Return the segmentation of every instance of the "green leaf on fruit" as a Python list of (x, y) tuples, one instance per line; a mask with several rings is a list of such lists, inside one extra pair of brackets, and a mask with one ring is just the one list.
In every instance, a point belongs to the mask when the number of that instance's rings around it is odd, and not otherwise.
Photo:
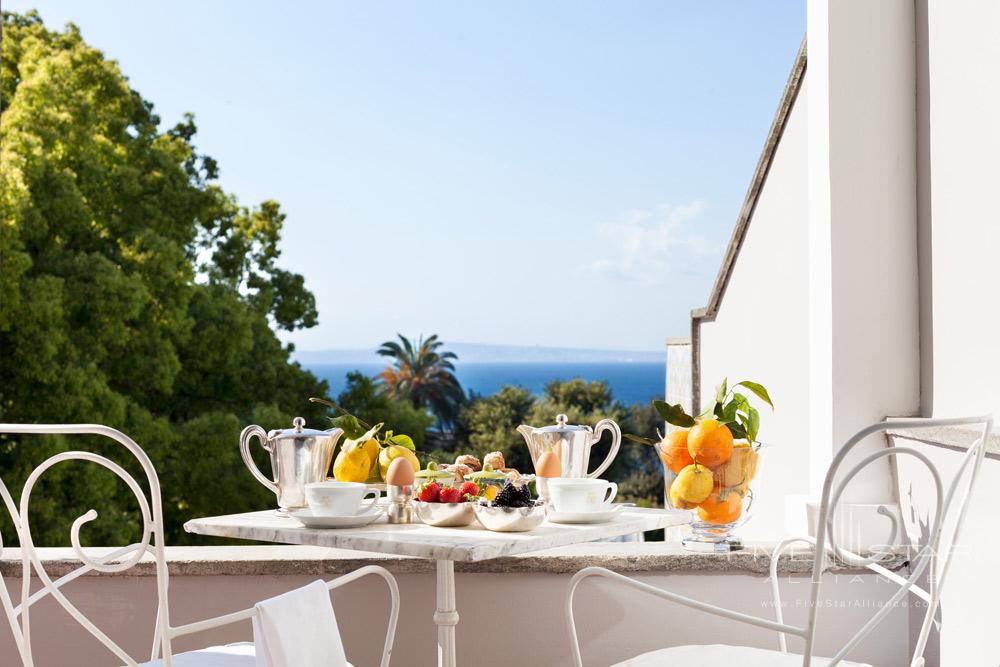
[(728, 421), (723, 423), (730, 431), (735, 440), (746, 439), (747, 435), (746, 431), (742, 425), (735, 421)]
[(773, 409), (775, 409), (773, 403), (766, 389), (761, 384), (746, 380), (748, 381), (742, 381), (733, 386), (743, 386), (753, 393), (759, 398), (765, 402)]
[(660, 400), (654, 400), (653, 405), (658, 414), (667, 422), (673, 425), (681, 427), (688, 428), (695, 424), (694, 418), (687, 414), (680, 404), (672, 405)]
[(726, 395), (728, 390), (727, 383), (727, 378), (723, 378), (723, 379), (719, 385), (717, 385), (715, 393), (715, 400), (717, 404), (722, 404), (725, 400)]
[(384, 440), (387, 445), (396, 445), (401, 446), (415, 452), (415, 444), (410, 436), (403, 434), (393, 434), (389, 432)]
[(366, 431), (359, 421), (354, 415), (346, 414), (330, 419), (331, 424), (335, 427), (342, 429), (346, 438), (350, 440), (359, 440)]
[(625, 439), (641, 444), (648, 445), (655, 445), (656, 441), (652, 439), (644, 437), (634, 435), (626, 433), (624, 436)]
[(759, 431), (760, 421), (760, 416), (758, 411), (754, 407), (748, 408), (747, 423), (747, 439), (751, 442), (755, 442)]

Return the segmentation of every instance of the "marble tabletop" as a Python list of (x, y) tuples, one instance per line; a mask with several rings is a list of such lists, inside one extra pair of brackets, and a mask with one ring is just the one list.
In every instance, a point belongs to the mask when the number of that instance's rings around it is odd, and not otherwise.
[(660, 509), (628, 508), (612, 521), (600, 524), (557, 524), (547, 521), (534, 530), (523, 533), (503, 533), (488, 531), (475, 522), (466, 527), (454, 528), (433, 527), (421, 523), (405, 524), (389, 524), (384, 517), (367, 526), (347, 529), (306, 529), (293, 518), (279, 515), (272, 510), (195, 519), (184, 523), (186, 532), (205, 535), (290, 544), (300, 544), (383, 553), (432, 559), (473, 562), (676, 526), (690, 522), (689, 514)]

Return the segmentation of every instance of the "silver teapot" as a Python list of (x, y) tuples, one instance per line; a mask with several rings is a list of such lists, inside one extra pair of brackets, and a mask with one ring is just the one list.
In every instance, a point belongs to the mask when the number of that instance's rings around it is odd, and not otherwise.
[[(283, 510), (307, 507), (304, 490), (306, 484), (325, 481), (337, 442), (343, 434), (343, 429), (335, 428), (325, 431), (305, 428), (305, 420), (297, 416), (293, 421), (293, 428), (266, 432), (258, 424), (245, 427), (240, 436), (240, 453), (246, 466), (257, 480), (276, 494), (279, 508)], [(266, 477), (257, 467), (250, 454), (250, 440), (255, 436), (270, 456), (273, 480)]]
[[(555, 425), (538, 428), (526, 425), (518, 426), (517, 431), (525, 438), (533, 464), (537, 467), (538, 459), (544, 452), (553, 451), (561, 462), (562, 476), (578, 478), (587, 477), (596, 478), (611, 465), (619, 450), (621, 439), (621, 432), (617, 423), (610, 419), (604, 419), (598, 422), (594, 428), (583, 425), (567, 425), (568, 417), (564, 414), (558, 414)], [(612, 441), (610, 450), (604, 461), (595, 470), (588, 472), (591, 447), (598, 442), (605, 430), (612, 432)]]

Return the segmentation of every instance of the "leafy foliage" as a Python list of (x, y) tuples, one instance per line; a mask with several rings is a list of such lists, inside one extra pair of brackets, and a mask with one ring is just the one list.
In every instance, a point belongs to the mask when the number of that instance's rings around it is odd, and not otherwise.
[(398, 333), (399, 342), (387, 341), (378, 349), (378, 353), (393, 360), (380, 376), (387, 394), (395, 398), (408, 400), (414, 407), (429, 410), (436, 418), (442, 428), (453, 425), (461, 406), (465, 401), (465, 395), (457, 378), (452, 360), (457, 360), (457, 355), (448, 351), (439, 351), (443, 345), (436, 334), (425, 340), (421, 337), (415, 343)]
[[(744, 387), (773, 409), (774, 405), (766, 389), (759, 383), (747, 380), (741, 381), (729, 387), (728, 378), (724, 378), (716, 388), (714, 401), (703, 410), (699, 418), (713, 417), (728, 427), (736, 440), (746, 439), (750, 442), (756, 442), (760, 424), (760, 415), (758, 410), (752, 406), (747, 396), (735, 390), (739, 387)], [(692, 427), (697, 421), (685, 412), (681, 405), (669, 405), (662, 401), (653, 401), (654, 407), (667, 423), (684, 428)], [(625, 436), (631, 440), (645, 444), (654, 444), (650, 439), (629, 434)]]
[[(461, 409), (455, 428), (454, 452), (474, 454), (481, 459), (487, 452), (500, 451), (509, 467), (525, 471), (530, 470), (530, 458), (521, 435), (516, 432), (517, 425), (529, 422), (536, 399), (527, 390), (519, 387), (503, 386), (499, 392), (487, 397), (475, 396)], [(447, 460), (442, 457), (438, 461)]]
[[(191, 542), (180, 524), (191, 516), (262, 508), (273, 504), (273, 496), (246, 473), (235, 446), (241, 426), (255, 421), (266, 428), (287, 427), (295, 414), (318, 425), (325, 411), (301, 397), (326, 394), (327, 386), (293, 362), (272, 330), (313, 326), (317, 320), (315, 304), (301, 276), (277, 268), (284, 215), (275, 201), (248, 209), (217, 186), (218, 164), (195, 150), (195, 120), (189, 115), (165, 132), (152, 104), (131, 88), (117, 64), (84, 42), (76, 26), (50, 32), (35, 12), (24, 15), (4, 13), (0, 89), (0, 420), (14, 422), (99, 422), (129, 433), (150, 455), (161, 479), (169, 543)], [(90, 464), (62, 463), (45, 474), (33, 502), (32, 526), (37, 545), (67, 544), (69, 521), (93, 506), (102, 516), (83, 531), (86, 543), (123, 544), (136, 538), (139, 515), (127, 486)], [(17, 493), (30, 470), (50, 454), (69, 449), (93, 448), (139, 473), (118, 445), (55, 437), (0, 437), (0, 477)], [(11, 542), (9, 519), (1, 518), (0, 529)]]

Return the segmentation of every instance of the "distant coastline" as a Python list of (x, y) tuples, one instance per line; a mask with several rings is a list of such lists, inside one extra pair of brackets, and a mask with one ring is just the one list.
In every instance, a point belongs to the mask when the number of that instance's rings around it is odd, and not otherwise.
[[(643, 363), (665, 363), (665, 351), (631, 351), (482, 344), (476, 343), (448, 342), (445, 348), (457, 354), (460, 364), (500, 364), (505, 363), (528, 364), (561, 364), (612, 363), (616, 364)], [(293, 358), (308, 367), (324, 364), (383, 364), (383, 359), (377, 355), (375, 347), (371, 349), (294, 351)]]
[[(506, 385), (522, 387), (537, 395), (542, 394), (547, 383), (553, 380), (567, 380), (579, 378), (589, 381), (599, 380), (607, 382), (614, 398), (626, 405), (646, 403), (653, 398), (662, 398), (664, 394), (665, 376), (665, 362), (577, 362), (555, 363), (533, 362), (473, 362), (465, 363), (460, 361), (456, 366), (456, 374), (466, 394), (492, 395)], [(367, 376), (375, 376), (386, 366), (385, 361), (364, 363), (302, 364), (309, 370), (329, 383), (331, 395), (335, 397), (345, 388), (347, 373), (358, 371)]]

